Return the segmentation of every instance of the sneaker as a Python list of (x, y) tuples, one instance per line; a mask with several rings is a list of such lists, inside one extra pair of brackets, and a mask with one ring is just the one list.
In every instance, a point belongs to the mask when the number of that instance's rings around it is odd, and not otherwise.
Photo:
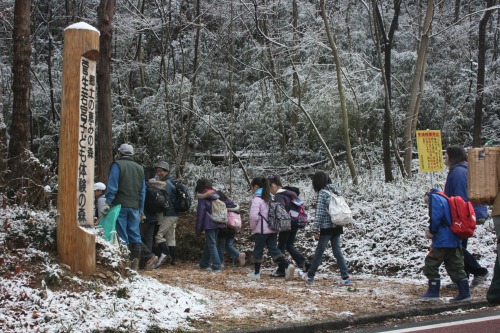
[(287, 268), (285, 270), (285, 279), (288, 280), (292, 279), (294, 276), (295, 268), (296, 267), (291, 264), (289, 264)]
[(238, 257), (237, 260), (238, 258), (239, 265), (240, 267), (244, 267), (246, 262), (246, 254), (243, 252), (241, 252)]
[(309, 284), (309, 285), (313, 283), (313, 279), (308, 277), (308, 276), (307, 272), (304, 272), (298, 271), (297, 274), (299, 278), (303, 280), (308, 284)]
[(144, 270), (149, 271), (153, 269), (158, 261), (158, 257), (154, 255), (147, 260)]
[(485, 275), (481, 276), (474, 276), (474, 277), (470, 285), (470, 288), (474, 288), (481, 284), (485, 281), (489, 274), (489, 272), (488, 271)]
[(155, 269), (162, 265), (168, 257), (167, 255), (162, 253), (160, 257), (157, 261), (155, 265), (154, 264), (154, 269)]
[(457, 290), (458, 288), (457, 284), (455, 283), (449, 283), (451, 284), (447, 284), (445, 287), (445, 289), (450, 290)]
[(247, 277), (251, 279), (252, 280), (260, 280), (261, 276), (260, 273), (256, 274), (253, 272), (248, 274), (247, 273)]
[(351, 286), (353, 285), (350, 279), (351, 278), (343, 279), (342, 278), (338, 280), (337, 284), (340, 286)]

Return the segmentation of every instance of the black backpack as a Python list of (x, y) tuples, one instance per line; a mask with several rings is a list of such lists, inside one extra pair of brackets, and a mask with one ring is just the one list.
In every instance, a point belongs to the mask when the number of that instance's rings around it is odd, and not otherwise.
[(178, 212), (185, 212), (189, 210), (190, 209), (192, 200), (188, 189), (186, 185), (182, 184), (182, 182), (180, 181), (176, 181), (174, 185), (176, 189), (177, 199), (173, 202), (175, 210)]
[(158, 213), (163, 211), (170, 206), (170, 198), (168, 193), (164, 188), (160, 189), (153, 185), (146, 182), (146, 191), (144, 207), (144, 211), (150, 214)]

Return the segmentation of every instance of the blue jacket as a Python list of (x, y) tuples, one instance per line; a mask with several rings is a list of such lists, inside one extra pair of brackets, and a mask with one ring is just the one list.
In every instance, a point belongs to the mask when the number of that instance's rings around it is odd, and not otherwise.
[(435, 194), (438, 190), (433, 188), (429, 193), (428, 203), (429, 215), (429, 232), (433, 235), (432, 242), (432, 248), (460, 248), (462, 245), (462, 240), (452, 232), (450, 228), (452, 219), (449, 205), (447, 199), (440, 195)]
[(197, 232), (201, 232), (207, 230), (215, 229), (223, 227), (224, 225), (220, 223), (213, 222), (210, 218), (208, 214), (212, 214), (212, 200), (215, 200), (219, 198), (219, 195), (212, 190), (201, 194), (197, 193), (198, 202), (197, 211), (197, 217), (196, 224), (195, 228)]
[[(451, 167), (447, 176), (444, 193), (449, 197), (454, 196), (458, 196), (462, 197), (466, 201), (468, 201), (468, 194), (467, 171), (467, 166), (466, 162), (458, 163)], [(477, 219), (482, 218), (488, 218), (488, 213), (486, 206), (474, 206), (474, 209)]]

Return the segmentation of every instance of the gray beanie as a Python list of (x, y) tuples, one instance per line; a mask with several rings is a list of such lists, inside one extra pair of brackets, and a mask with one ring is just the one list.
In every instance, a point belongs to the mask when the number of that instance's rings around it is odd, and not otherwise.
[(128, 144), (123, 144), (119, 147), (118, 151), (123, 155), (126, 156), (130, 156), (134, 155), (134, 151), (132, 146)]
[(161, 168), (167, 171), (169, 171), (169, 164), (165, 161), (160, 161), (162, 162), (159, 162), (154, 166), (155, 170), (157, 168)]

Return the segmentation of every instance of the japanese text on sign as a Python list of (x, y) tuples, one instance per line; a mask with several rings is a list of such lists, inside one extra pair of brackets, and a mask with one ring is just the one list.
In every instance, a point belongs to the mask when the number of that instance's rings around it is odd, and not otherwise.
[(442, 148), (441, 138), (441, 134), (440, 130), (422, 130), (420, 131), (416, 131), (417, 145), (419, 160), (419, 166), (420, 172), (437, 172), (444, 171), (444, 166)]
[(80, 66), (80, 81), (79, 118), (78, 163), (78, 179), (77, 200), (78, 204), (77, 209), (77, 219), (80, 225), (93, 225), (93, 203), (94, 153), (95, 117), (96, 79), (96, 62), (82, 56)]

